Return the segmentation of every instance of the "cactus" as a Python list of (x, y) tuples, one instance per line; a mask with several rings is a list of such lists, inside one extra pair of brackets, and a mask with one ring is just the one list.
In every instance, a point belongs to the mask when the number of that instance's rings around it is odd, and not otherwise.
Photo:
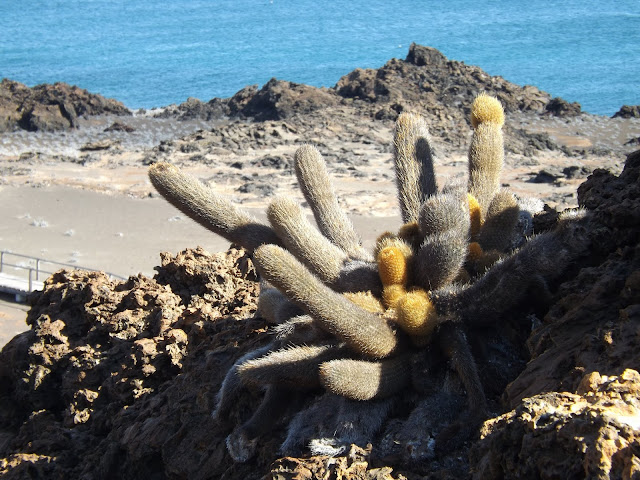
[(484, 250), (491, 250), (506, 251), (509, 247), (512, 241), (513, 233), (519, 219), (519, 208), (517, 200), (512, 193), (506, 190), (501, 190), (496, 193), (489, 205), (485, 220), (478, 241)]
[(278, 237), (282, 239), (285, 247), (299, 260), (304, 264), (325, 283), (332, 285), (338, 280), (343, 264), (347, 261), (347, 255), (337, 246), (332, 243), (308, 222), (301, 209), (297, 203), (289, 198), (281, 197), (272, 201), (267, 210), (269, 220)]
[(327, 172), (326, 165), (321, 155), (315, 147), (307, 145), (298, 149), (295, 154), (294, 163), (297, 178), (304, 196), (311, 207), (322, 234), (337, 246), (341, 248), (349, 257), (358, 260), (371, 261), (371, 256), (361, 245), (361, 241), (356, 233), (350, 220), (339, 206), (334, 190)]
[(248, 360), (239, 365), (237, 372), (244, 384), (265, 385), (277, 385), (292, 388), (316, 388), (320, 386), (320, 378), (317, 372), (321, 364), (327, 361), (335, 359), (344, 354), (338, 346), (330, 344), (313, 346), (292, 346), (271, 352), (263, 357)]
[(254, 252), (254, 260), (260, 274), (289, 297), (295, 303), (312, 316), (322, 328), (345, 342), (358, 353), (374, 358), (381, 358), (387, 356), (396, 348), (398, 341), (394, 331), (386, 320), (359, 307), (324, 284), (308, 270), (287, 251), (275, 245), (263, 245)]
[[(544, 303), (550, 296), (549, 284), (585, 249), (584, 228), (590, 217), (580, 212), (561, 217), (555, 231), (531, 237), (531, 217), (541, 207), (500, 188), (500, 178), (504, 157), (502, 130), (504, 112), (497, 99), (481, 93), (470, 109), (473, 134), (470, 149), (467, 183), (448, 182), (440, 192), (436, 184), (432, 149), (425, 121), (416, 114), (400, 114), (393, 139), (398, 200), (404, 224), (397, 233), (381, 234), (372, 254), (364, 250), (351, 222), (341, 209), (321, 154), (309, 144), (299, 148), (295, 155), (295, 172), (319, 228), (310, 224), (299, 204), (287, 198), (275, 198), (267, 210), (270, 225), (263, 225), (201, 183), (167, 164), (155, 164), (149, 172), (153, 184), (165, 198), (204, 226), (251, 251), (262, 281), (258, 313), (273, 325), (273, 342), (240, 358), (229, 371), (218, 394), (215, 417), (221, 421), (247, 389), (265, 389), (264, 400), (252, 416), (229, 435), (226, 446), (235, 461), (245, 461), (253, 455), (259, 436), (304, 403), (306, 409), (293, 416), (283, 448), (284, 452), (309, 444), (315, 452), (339, 453), (349, 441), (371, 441), (397, 399), (407, 402), (418, 394), (427, 397), (417, 401), (416, 410), (448, 402), (451, 369), (467, 397), (466, 426), (458, 430), (469, 433), (485, 413), (487, 401), (474, 355), (487, 349), (468, 346), (477, 339), (466, 331), (498, 324), (504, 314), (530, 294)], [(328, 392), (312, 401), (308, 400), (322, 387)], [(447, 407), (446, 422), (456, 413)], [(454, 435), (443, 426), (442, 437)]]

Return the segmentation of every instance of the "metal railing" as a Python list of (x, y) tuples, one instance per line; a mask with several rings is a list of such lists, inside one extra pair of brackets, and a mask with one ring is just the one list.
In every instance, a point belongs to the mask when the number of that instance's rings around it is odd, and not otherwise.
[[(28, 270), (28, 292), (33, 291), (34, 282), (40, 282), (41, 276), (45, 275), (48, 276), (52, 274), (57, 270), (64, 268), (75, 270), (100, 271), (101, 270), (94, 269), (66, 263), (52, 261), (41, 258), (16, 253), (3, 249), (0, 253), (0, 274), (8, 267), (20, 271)], [(109, 272), (104, 272), (113, 279), (126, 280), (126, 278)], [(17, 264), (18, 260), (13, 260), (14, 263), (8, 263), (7, 257), (11, 258), (14, 257), (24, 260)]]

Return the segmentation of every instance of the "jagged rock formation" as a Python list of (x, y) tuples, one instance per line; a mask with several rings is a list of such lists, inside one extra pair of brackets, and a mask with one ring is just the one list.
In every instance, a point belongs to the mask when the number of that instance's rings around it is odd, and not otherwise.
[[(415, 442), (409, 452), (388, 451), (386, 457), (362, 444), (339, 457), (277, 458), (277, 449), (284, 431), (277, 429), (261, 444), (256, 459), (244, 465), (232, 465), (223, 441), (239, 418), (232, 417), (218, 423), (210, 418), (214, 396), (228, 368), (243, 354), (271, 341), (264, 320), (253, 317), (257, 287), (251, 263), (240, 250), (211, 256), (200, 250), (183, 252), (174, 258), (166, 254), (155, 280), (138, 277), (115, 283), (99, 273), (61, 272), (48, 279), (44, 292), (33, 296), (29, 320), (31, 330), (13, 339), (0, 354), (0, 473), (5, 478), (307, 478), (441, 478), (552, 478), (561, 472), (564, 477), (632, 478), (640, 472), (637, 431), (639, 378), (640, 354), (637, 348), (640, 323), (640, 151), (630, 156), (620, 177), (597, 170), (578, 191), (581, 204), (591, 210), (597, 223), (588, 234), (593, 239), (588, 255), (573, 265), (570, 272), (553, 287), (552, 305), (521, 326), (523, 333), (534, 327), (527, 342), (531, 359), (508, 387), (488, 393), (500, 410), (477, 434), (483, 438), (452, 451), (432, 452), (422, 458)], [(243, 398), (236, 415), (241, 416), (257, 408), (259, 396)], [(535, 221), (539, 231), (553, 226), (556, 213), (549, 211)], [(384, 433), (390, 436), (405, 420), (399, 412), (385, 424)]]
[(640, 105), (633, 105), (635, 106), (627, 105), (623, 105), (618, 112), (613, 115), (613, 118), (621, 117), (622, 118), (640, 118)]
[[(256, 85), (246, 87), (227, 99), (215, 98), (206, 103), (193, 98), (178, 106), (170, 106), (158, 115), (164, 117), (173, 116), (185, 120), (199, 118), (208, 120), (225, 117), (271, 121), (313, 116), (313, 112), (330, 111), (334, 115), (337, 108), (349, 108), (349, 115), (383, 121), (394, 121), (403, 110), (428, 111), (431, 117), (430, 126), (432, 133), (456, 144), (464, 142), (462, 132), (468, 129), (469, 105), (479, 92), (484, 91), (500, 100), (507, 113), (519, 111), (543, 114), (552, 100), (550, 95), (532, 86), (518, 86), (498, 76), (491, 76), (478, 67), (447, 59), (443, 54), (434, 48), (412, 44), (405, 60), (392, 59), (379, 69), (357, 69), (342, 77), (333, 88), (319, 88), (276, 79), (272, 79), (259, 89)], [(556, 108), (554, 114), (563, 115), (566, 111)], [(507, 136), (514, 137), (516, 132), (509, 131)], [(569, 104), (560, 98), (553, 101)]]
[(0, 132), (22, 129), (30, 131), (56, 131), (77, 127), (78, 117), (103, 114), (130, 115), (131, 113), (121, 102), (98, 95), (90, 93), (86, 90), (60, 82), (52, 85), (43, 84), (30, 88), (20, 83), (4, 78), (0, 84)]

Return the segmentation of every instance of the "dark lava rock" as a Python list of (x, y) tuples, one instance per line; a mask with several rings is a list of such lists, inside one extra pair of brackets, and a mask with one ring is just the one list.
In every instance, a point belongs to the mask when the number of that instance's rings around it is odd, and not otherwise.
[(545, 108), (545, 111), (549, 114), (556, 116), (563, 117), (570, 117), (580, 115), (581, 111), (581, 107), (579, 103), (575, 102), (571, 103), (563, 99), (558, 97), (553, 97), (548, 103)]
[(546, 168), (541, 170), (537, 173), (532, 176), (528, 181), (532, 183), (553, 183), (564, 176), (558, 169)]
[(640, 118), (640, 105), (631, 106), (629, 105), (623, 105), (620, 110), (613, 115), (612, 118), (618, 118), (616, 117), (625, 118)]
[(260, 183), (256, 183), (255, 181), (251, 181), (240, 186), (237, 190), (242, 193), (250, 193), (262, 197), (270, 197), (274, 195), (275, 190), (274, 186), (270, 184)]
[(576, 165), (571, 165), (573, 166), (565, 167), (562, 171), (565, 177), (569, 179), (582, 178), (586, 177), (592, 173), (592, 169), (588, 167)]
[[(338, 98), (328, 90), (291, 82), (278, 80), (273, 77), (244, 104), (230, 104), (231, 113), (240, 114), (245, 117), (250, 117), (257, 121), (274, 120), (279, 120), (291, 117), (296, 114), (306, 114), (316, 110), (338, 104)], [(240, 109), (235, 109), (242, 105)]]
[(121, 122), (115, 121), (117, 122), (114, 122), (108, 127), (104, 129), (104, 132), (120, 132), (131, 133), (136, 131), (136, 129), (135, 128)]
[(196, 98), (190, 97), (185, 102), (179, 105), (171, 105), (166, 107), (159, 113), (154, 114), (154, 118), (175, 118), (181, 121), (185, 121), (199, 119), (209, 121), (223, 118), (229, 114), (227, 102), (221, 99), (215, 98), (206, 103)]
[(21, 129), (32, 131), (57, 131), (76, 127), (78, 117), (104, 114), (127, 115), (132, 114), (123, 104), (115, 100), (106, 98), (100, 95), (90, 93), (86, 90), (63, 83), (47, 84), (39, 85), (32, 88), (8, 79), (3, 79), (0, 83), (0, 131), (10, 131)]
[(341, 97), (386, 103), (390, 102), (409, 107), (414, 110), (422, 109), (431, 112), (435, 108), (441, 111), (445, 106), (460, 110), (460, 107), (467, 106), (467, 114), (473, 99), (479, 92), (484, 91), (498, 97), (507, 112), (516, 111), (533, 111), (542, 112), (549, 100), (550, 96), (534, 87), (529, 86), (521, 87), (507, 81), (500, 77), (492, 77), (477, 67), (448, 59), (440, 52), (433, 48), (414, 44), (410, 46), (408, 54), (405, 60), (392, 59), (379, 69), (357, 69), (340, 79), (334, 89)]

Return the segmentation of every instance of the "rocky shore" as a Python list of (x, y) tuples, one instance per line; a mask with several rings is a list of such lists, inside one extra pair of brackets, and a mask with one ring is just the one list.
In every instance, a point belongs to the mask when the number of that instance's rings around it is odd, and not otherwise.
[[(548, 205), (534, 220), (536, 233), (554, 228), (561, 209), (580, 205), (594, 218), (584, 235), (584, 253), (552, 284), (544, 306), (533, 297), (517, 305), (488, 335), (505, 336), (519, 346), (507, 363), (487, 366), (481, 373), (491, 410), (486, 422), (463, 441), (441, 449), (429, 433), (440, 420), (436, 409), (417, 417), (408, 406), (419, 400), (410, 398), (398, 402), (370, 442), (355, 444), (338, 456), (301, 454), (285, 456), (278, 450), (285, 436), (284, 422), (259, 444), (254, 459), (236, 464), (228, 454), (224, 439), (260, 404), (261, 391), (244, 394), (227, 419), (211, 418), (215, 397), (229, 368), (243, 355), (268, 343), (272, 335), (267, 322), (256, 314), (259, 279), (249, 254), (238, 248), (212, 254), (185, 238), (184, 251), (162, 254), (155, 276), (137, 274), (119, 282), (100, 272), (58, 271), (29, 299), (28, 330), (12, 339), (0, 352), (0, 474), (3, 478), (158, 479), (362, 479), (373, 480), (553, 478), (635, 478), (640, 476), (640, 194), (640, 121), (627, 106), (613, 118), (597, 117), (531, 86), (521, 87), (445, 57), (433, 49), (412, 44), (406, 60), (393, 59), (378, 70), (356, 70), (326, 90), (274, 79), (262, 87), (247, 87), (229, 99), (195, 100), (156, 111), (127, 112), (101, 98), (85, 97), (105, 109), (94, 115), (74, 103), (75, 122), (56, 121), (57, 131), (24, 131), (25, 121), (17, 120), (0, 135), (1, 194), (8, 188), (74, 187), (155, 200), (145, 175), (149, 163), (170, 160), (246, 207), (261, 207), (276, 193), (300, 198), (292, 170), (292, 154), (300, 144), (315, 143), (324, 156), (344, 207), (352, 214), (397, 218), (390, 140), (394, 120), (401, 111), (416, 110), (427, 118), (436, 148), (438, 174), (449, 177), (464, 174), (469, 133), (469, 104), (480, 90), (499, 97), (507, 112), (504, 184), (517, 193), (542, 198)], [(69, 100), (56, 93), (42, 117), (70, 111)], [(2, 85), (24, 93), (22, 87), (5, 80)], [(83, 96), (75, 87), (51, 87)]]

